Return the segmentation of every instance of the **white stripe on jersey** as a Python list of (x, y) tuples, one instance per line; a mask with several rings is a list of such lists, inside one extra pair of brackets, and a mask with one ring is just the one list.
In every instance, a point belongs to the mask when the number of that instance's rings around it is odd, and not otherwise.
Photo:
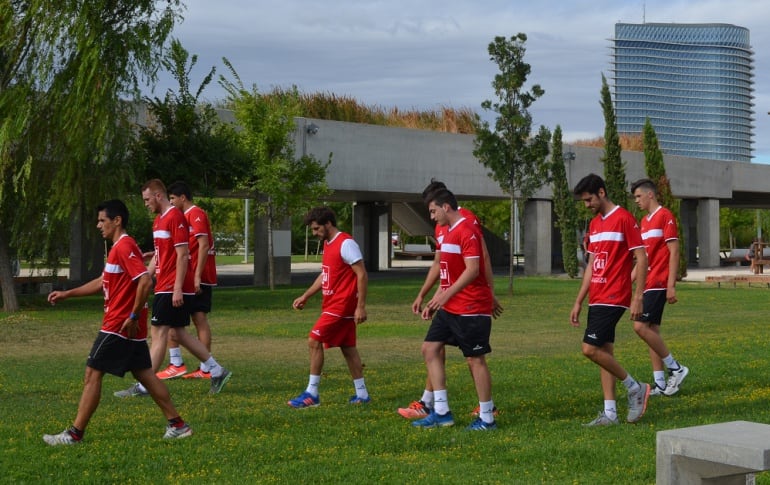
[(461, 246), (457, 244), (442, 244), (441, 247), (441, 252), (449, 253), (454, 254), (461, 254)]
[(122, 273), (124, 272), (123, 268), (119, 265), (110, 263), (105, 264), (104, 272), (106, 273), (113, 274), (117, 274)]
[(153, 231), (153, 237), (159, 239), (170, 239), (172, 234), (168, 231), (162, 230), (155, 230), (157, 231)]
[(662, 238), (663, 236), (663, 230), (661, 229), (651, 229), (641, 234), (643, 240), (646, 240), (650, 238)]
[(613, 241), (619, 242), (625, 240), (623, 232), (601, 232), (594, 234), (590, 235), (590, 242)]

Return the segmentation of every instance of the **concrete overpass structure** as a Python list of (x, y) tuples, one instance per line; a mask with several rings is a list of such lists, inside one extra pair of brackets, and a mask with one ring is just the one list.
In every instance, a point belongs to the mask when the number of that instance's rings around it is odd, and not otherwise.
[[(419, 195), (432, 177), (445, 182), (460, 200), (508, 199), (473, 155), (474, 136), (303, 118), (297, 118), (296, 154), (312, 154), (322, 160), (333, 154), (327, 177), (328, 184), (334, 191), (331, 200), (355, 202), (352, 233), (362, 249), (369, 271), (383, 270), (390, 267), (391, 226), (394, 220), (410, 234), (432, 234), (432, 227)], [(770, 166), (753, 164), (667, 156), (665, 162), (675, 196), (682, 200), (681, 217), (689, 265), (706, 268), (719, 266), (719, 207), (770, 207)], [(553, 268), (553, 252), (561, 249), (554, 226), (550, 187), (544, 187), (525, 203), (524, 225), (525, 274), (550, 274)], [(576, 156), (566, 164), (569, 184), (572, 188), (580, 178), (591, 172), (603, 175), (602, 149), (564, 145), (564, 152), (573, 152)], [(289, 282), (289, 235), (286, 227), (276, 233), (275, 248), (285, 248), (277, 256), (278, 282)], [(644, 158), (642, 152), (623, 152), (627, 181), (644, 177)], [(260, 246), (255, 259), (255, 284), (265, 280), (267, 261)], [(264, 240), (264, 228), (257, 224), (255, 241)]]

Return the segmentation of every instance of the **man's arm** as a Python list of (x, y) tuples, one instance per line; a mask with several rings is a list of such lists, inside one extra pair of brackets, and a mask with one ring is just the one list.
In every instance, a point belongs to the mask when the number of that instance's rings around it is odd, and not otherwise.
[(100, 276), (80, 286), (70, 290), (54, 291), (49, 294), (47, 299), (53, 306), (60, 300), (64, 300), (71, 297), (76, 297), (92, 295), (102, 291), (102, 281), (103, 277), (101, 274)]
[(423, 301), (430, 290), (438, 280), (440, 275), (440, 251), (435, 251), (434, 259), (423, 284), (417, 296), (412, 304), (412, 310), (414, 314), (420, 314)]
[(644, 246), (633, 249), (633, 255), (636, 261), (635, 285), (633, 291), (630, 311), (632, 320), (636, 321), (640, 318), (643, 311), (643, 297), (647, 274), (648, 262)]
[(592, 276), (592, 271), (594, 260), (594, 253), (588, 253), (588, 260), (584, 272), (582, 282), (572, 309), (570, 315), (570, 322), (572, 326), (577, 327), (580, 325), (579, 321), (579, 317), (582, 307), (582, 305), (588, 293)]
[(176, 262), (175, 280), (174, 284), (172, 301), (173, 307), (180, 307), (184, 304), (183, 293), (183, 285), (186, 275), (189, 263), (189, 249), (187, 244), (180, 244), (175, 246)]
[(300, 310), (303, 309), (308, 299), (322, 289), (322, 283), (323, 273), (320, 273), (317, 277), (315, 281), (311, 285), (300, 297), (296, 298), (292, 304), (293, 308)]
[(675, 286), (679, 271), (680, 255), (679, 243), (678, 239), (673, 239), (666, 242), (670, 254), (669, 257), (669, 272), (668, 276), (666, 297), (668, 302), (673, 304), (677, 302)]
[(495, 319), (500, 316), (504, 310), (497, 299), (494, 294), (494, 278), (491, 261), (487, 246), (484, 238), (482, 236), (481, 242), (483, 261), (485, 274), (493, 299), (493, 310), (492, 315)]
[(350, 266), (357, 278), (357, 284), (358, 300), (356, 309), (354, 315), (354, 320), (357, 324), (365, 322), (367, 318), (366, 309), (366, 301), (368, 285), (368, 274), (366, 271), (363, 261), (360, 260)]
[(200, 287), (202, 278), (202, 274), (204, 270), (208, 256), (208, 252), (211, 246), (209, 240), (208, 235), (204, 234), (197, 235), (198, 250), (197, 259), (197, 265), (194, 276), (195, 290), (196, 293), (200, 293)]
[(472, 282), (479, 274), (480, 270), (480, 262), (478, 257), (468, 257), (464, 258), (465, 268), (457, 280), (450, 286), (444, 290), (439, 289), (433, 297), (428, 303), (422, 313), (422, 318), (427, 319), (450, 299), (459, 292), (466, 286)]
[(146, 304), (152, 285), (152, 279), (148, 273), (144, 273), (136, 279), (137, 286), (136, 290), (135, 299), (131, 314), (123, 323), (121, 330), (125, 330), (129, 338), (133, 338), (138, 330), (138, 319), (132, 318), (130, 316), (138, 316)]

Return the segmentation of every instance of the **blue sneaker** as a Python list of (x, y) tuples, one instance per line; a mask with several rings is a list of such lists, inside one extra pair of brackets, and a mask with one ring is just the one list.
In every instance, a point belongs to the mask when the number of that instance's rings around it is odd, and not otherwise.
[(305, 391), (295, 398), (287, 402), (288, 405), (294, 408), (301, 409), (301, 408), (316, 407), (320, 405), (320, 398), (309, 393), (310, 392)]
[(371, 401), (371, 397), (367, 396), (366, 398), (362, 398), (357, 396), (352, 396), (349, 400), (349, 404), (354, 404), (356, 405), (369, 403)]
[(449, 411), (443, 415), (437, 414), (433, 409), (427, 417), (412, 422), (412, 426), (427, 429), (439, 427), (449, 427), (455, 425), (451, 411)]
[(478, 418), (470, 424), (465, 430), (472, 431), (483, 431), (496, 430), (497, 428), (496, 422), (488, 423), (484, 422), (481, 418)]

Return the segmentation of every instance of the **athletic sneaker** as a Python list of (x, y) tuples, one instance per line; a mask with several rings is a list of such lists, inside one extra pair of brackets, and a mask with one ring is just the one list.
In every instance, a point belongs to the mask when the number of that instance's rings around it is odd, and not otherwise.
[(425, 403), (420, 400), (411, 402), (407, 408), (398, 408), (398, 414), (407, 419), (414, 419), (423, 418), (427, 416), (431, 412), (431, 408), (428, 407)]
[(358, 405), (359, 404), (365, 404), (370, 402), (371, 401), (371, 397), (369, 396), (365, 398), (362, 398), (354, 395), (349, 399), (349, 403), (352, 404)]
[(139, 383), (135, 383), (127, 389), (119, 391), (114, 392), (114, 396), (122, 398), (135, 397), (142, 397), (149, 396), (149, 392), (145, 390), (143, 391)]
[(81, 441), (74, 438), (68, 429), (58, 434), (52, 435), (44, 434), (43, 439), (47, 444), (52, 446), (65, 445), (72, 445), (80, 443)]
[(689, 368), (682, 365), (680, 365), (680, 369), (672, 372), (667, 382), (666, 390), (663, 391), (666, 396), (671, 396), (677, 393), (681, 384), (688, 375), (689, 373)]
[(312, 407), (316, 407), (320, 405), (320, 396), (314, 396), (306, 391), (295, 398), (288, 401), (287, 404), (292, 407), (298, 409)]
[[(480, 405), (477, 405), (475, 409), (469, 414), (474, 417), (479, 417), (480, 415)], [(493, 416), (496, 417), (500, 414), (496, 406), (495, 405), (493, 408)]]
[(211, 375), (210, 372), (208, 372), (202, 371), (199, 367), (199, 369), (191, 373), (186, 374), (181, 377), (184, 379), (211, 379)]
[(163, 370), (156, 373), (157, 378), (163, 380), (170, 379), (182, 376), (187, 372), (185, 363), (180, 366), (169, 364), (166, 369)]
[(596, 418), (592, 421), (582, 425), (587, 427), (604, 426), (617, 425), (620, 423), (616, 416), (616, 418), (612, 419), (607, 416), (604, 411), (601, 411)]
[(428, 429), (439, 427), (449, 427), (455, 425), (451, 411), (449, 411), (445, 414), (441, 415), (432, 410), (428, 416), (422, 419), (412, 422), (412, 426)]
[(645, 383), (639, 383), (640, 389), (636, 392), (628, 394), (628, 404), (629, 408), (627, 418), (627, 422), (634, 423), (640, 420), (645, 413), (650, 393), (651, 392), (650, 385)]
[(480, 418), (478, 418), (470, 424), (466, 429), (470, 431), (485, 431), (496, 430), (497, 428), (496, 422), (487, 423)]
[(165, 439), (178, 439), (187, 437), (192, 436), (193, 432), (189, 425), (185, 423), (182, 427), (176, 427), (172, 425), (167, 425), (165, 433), (163, 437)]
[(229, 380), (232, 376), (232, 372), (222, 367), (223, 373), (217, 377), (211, 376), (211, 383), (210, 394), (218, 394)]
[(664, 394), (665, 388), (660, 387), (656, 382), (650, 393), (650, 396), (663, 396)]

